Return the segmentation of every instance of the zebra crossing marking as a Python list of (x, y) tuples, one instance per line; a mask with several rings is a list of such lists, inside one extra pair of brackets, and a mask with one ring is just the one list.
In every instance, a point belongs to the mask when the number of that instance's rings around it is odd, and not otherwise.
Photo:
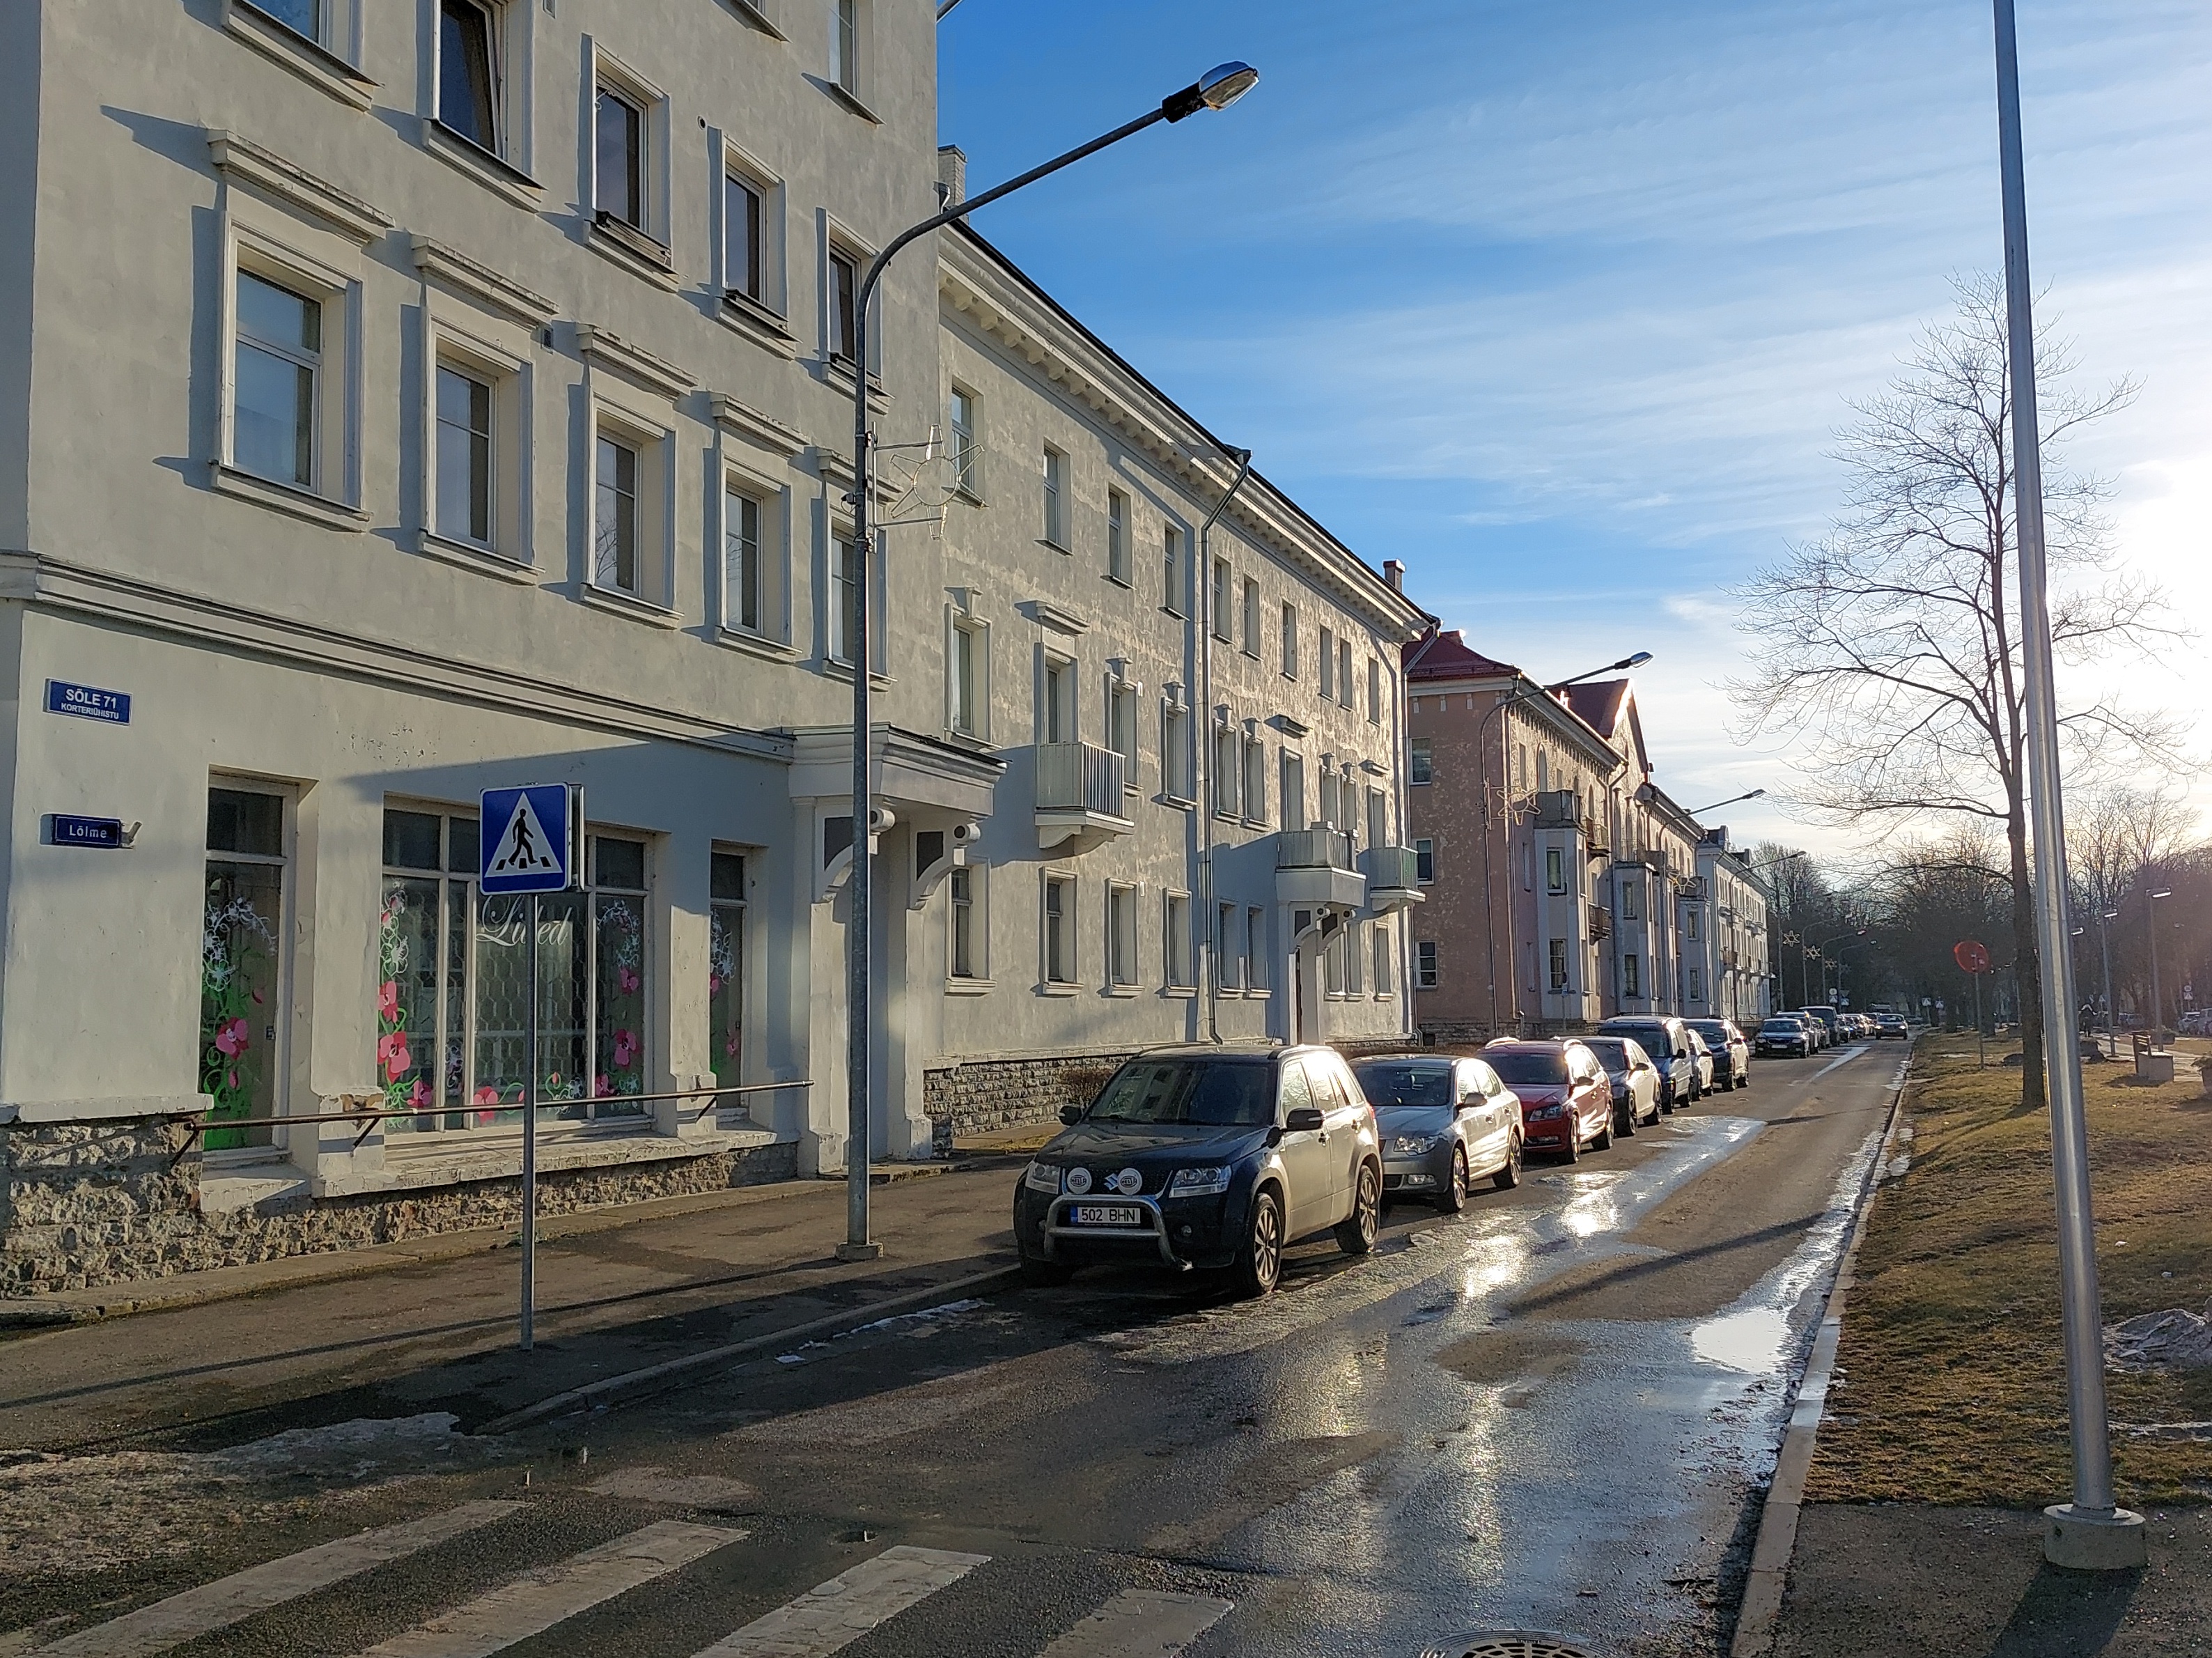
[(544, 1569), (526, 1574), (360, 1654), (356, 1658), (484, 1658), (744, 1538), (746, 1532), (665, 1520), (653, 1523)]
[(828, 1581), (701, 1651), (695, 1658), (828, 1658), (864, 1634), (957, 1581), (990, 1557), (897, 1545)]
[(1234, 1602), (1198, 1595), (1132, 1588), (1122, 1590), (1086, 1619), (1055, 1639), (1039, 1658), (1173, 1658), (1233, 1609)]
[(143, 1658), (237, 1623), (261, 1611), (300, 1597), (507, 1516), (525, 1505), (509, 1501), (471, 1502), (431, 1515), (365, 1532), (278, 1558), (211, 1582), (35, 1649), (29, 1658)]

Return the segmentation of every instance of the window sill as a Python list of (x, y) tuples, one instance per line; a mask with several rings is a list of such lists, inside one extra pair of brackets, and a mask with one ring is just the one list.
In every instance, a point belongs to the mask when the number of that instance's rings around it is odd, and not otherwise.
[(1063, 556), (1072, 556), (1072, 549), (1068, 546), (1046, 537), (1039, 537), (1036, 541), (1036, 545)]
[(679, 613), (644, 599), (586, 582), (580, 584), (576, 594), (580, 600), (611, 613), (672, 631), (681, 629), (684, 619)]
[(781, 663), (794, 663), (799, 658), (799, 652), (787, 643), (766, 635), (725, 625), (719, 628), (714, 637), (715, 643), (731, 650)]
[(1185, 1000), (1194, 999), (1199, 993), (1195, 986), (1164, 986), (1158, 993), (1161, 997), (1167, 999)]
[(981, 508), (988, 505), (986, 498), (971, 484), (955, 485), (951, 493), (952, 497), (969, 506)]
[[(848, 684), (854, 675), (851, 662), (834, 658), (821, 658), (817, 661), (817, 669), (824, 676)], [(880, 690), (890, 688), (894, 683), (893, 678), (880, 671), (873, 671), (868, 675), (872, 687)]]
[(834, 81), (823, 79), (819, 83), (831, 98), (850, 112), (873, 125), (882, 125), (882, 119), (859, 95)]
[(1188, 619), (1185, 613), (1169, 605), (1164, 605), (1160, 607), (1161, 613), (1179, 621), (1187, 622)]
[[(831, 351), (823, 357), (824, 379), (849, 399), (855, 387), (857, 369), (851, 359)], [(870, 407), (879, 411), (888, 411), (890, 399), (879, 374), (872, 371), (868, 376)]]
[(750, 0), (724, 0), (731, 9), (749, 24), (777, 41), (787, 41), (788, 37), (763, 9)]
[(994, 987), (989, 979), (958, 978), (948, 977), (945, 982), (945, 993), (949, 996), (977, 997), (988, 995)]
[(1171, 808), (1185, 811), (1196, 810), (1196, 801), (1188, 798), (1164, 792), (1153, 796), (1155, 802)]
[(1053, 997), (1072, 997), (1080, 993), (1081, 987), (1076, 984), (1048, 982), (1038, 984), (1036, 993), (1041, 996)]
[[(673, 293), (681, 286), (667, 250), (645, 235), (601, 213), (592, 222), (587, 239), (589, 246), (615, 264)], [(647, 249), (659, 249), (658, 255)], [(640, 245), (633, 246), (629, 237)]]
[(794, 360), (798, 354), (798, 342), (781, 319), (769, 308), (737, 290), (725, 290), (716, 308), (717, 318), (732, 331), (785, 360)]
[(368, 528), (370, 516), (363, 510), (332, 498), (247, 473), (217, 461), (210, 467), (210, 487), (217, 491), (335, 529), (359, 533)]
[(227, 33), (351, 108), (365, 112), (371, 108), (378, 85), (347, 61), (244, 0), (224, 0), (222, 22)]
[(1131, 588), (1133, 585), (1130, 580), (1109, 570), (1103, 574), (1103, 578), (1110, 583), (1124, 589)]
[(423, 119), (423, 148), (515, 204), (536, 212), (543, 204), (544, 187), (522, 171), (434, 118)]
[(1117, 999), (1133, 999), (1140, 994), (1139, 988), (1132, 985), (1115, 985), (1102, 988), (1100, 994), (1105, 997)]
[(942, 735), (945, 741), (962, 749), (978, 754), (988, 754), (994, 752), (995, 745), (988, 739), (973, 733), (947, 728)]
[(494, 549), (447, 538), (425, 529), (417, 532), (416, 551), (422, 555), (470, 571), (520, 585), (534, 585), (538, 579), (535, 567), (512, 558)]

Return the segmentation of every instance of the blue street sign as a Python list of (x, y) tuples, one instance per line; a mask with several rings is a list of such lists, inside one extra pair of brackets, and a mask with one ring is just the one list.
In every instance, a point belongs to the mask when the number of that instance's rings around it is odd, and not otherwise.
[(54, 814), (51, 818), (52, 844), (100, 849), (120, 849), (125, 844), (123, 823), (118, 820)]
[(575, 856), (581, 830), (580, 789), (556, 784), (491, 789), (482, 793), (480, 820), (481, 888), (491, 895), (559, 892), (580, 884), (580, 860)]
[(87, 718), (111, 723), (125, 724), (130, 722), (131, 698), (126, 693), (49, 679), (46, 684), (46, 710), (51, 712)]

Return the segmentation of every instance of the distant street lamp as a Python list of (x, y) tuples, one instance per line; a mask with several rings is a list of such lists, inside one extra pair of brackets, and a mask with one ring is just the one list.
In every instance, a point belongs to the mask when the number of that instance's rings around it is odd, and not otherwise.
[(1547, 690), (1555, 692), (1607, 673), (1625, 671), (1643, 666), (1653, 659), (1653, 653), (1640, 651), (1610, 664), (1546, 686)]
[(2100, 911), (2100, 944), (2102, 958), (2103, 996), (2103, 1015), (2108, 1058), (2117, 1058), (2110, 949), (2110, 923), (2119, 917), (2121, 912), (2117, 909), (2106, 909)]
[(2147, 928), (2148, 931), (2151, 974), (2151, 1023), (2152, 1039), (2155, 1043), (2157, 1031), (2164, 1027), (2162, 992), (2160, 983), (2155, 903), (2172, 897), (2171, 889), (2149, 892), (2146, 905)]
[(853, 820), (847, 939), (848, 1016), (848, 1237), (836, 1251), (841, 1259), (863, 1261), (881, 1254), (869, 1226), (869, 1161), (872, 1149), (870, 995), (872, 799), (870, 776), (872, 530), (870, 525), (872, 445), (867, 401), (871, 387), (868, 317), (872, 296), (892, 258), (918, 239), (1158, 123), (1177, 123), (1201, 111), (1225, 109), (1249, 91), (1260, 76), (1249, 64), (1234, 61), (1219, 64), (1143, 115), (1029, 171), (921, 221), (891, 239), (870, 265), (856, 290), (853, 313), (854, 438), (852, 543), (855, 564), (848, 657), (853, 673), (852, 790)]
[(1688, 815), (1695, 817), (1725, 806), (1763, 797), (1768, 792), (1762, 787), (1752, 789), (1743, 794), (1692, 811)]

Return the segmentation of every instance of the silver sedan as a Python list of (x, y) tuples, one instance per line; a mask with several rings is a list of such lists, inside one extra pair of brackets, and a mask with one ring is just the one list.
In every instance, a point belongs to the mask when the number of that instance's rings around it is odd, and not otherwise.
[(1641, 1045), (1633, 1039), (1599, 1035), (1581, 1039), (1603, 1065), (1612, 1085), (1616, 1133), (1623, 1137), (1632, 1137), (1638, 1126), (1660, 1120), (1660, 1073)]
[(1520, 1100), (1482, 1060), (1430, 1053), (1406, 1053), (1361, 1058), (1352, 1064), (1354, 1075), (1376, 1113), (1382, 1156), (1385, 1200), (1424, 1198), (1448, 1214), (1463, 1208), (1473, 1179), (1487, 1177), (1499, 1191), (1518, 1185), (1522, 1169), (1522, 1114)]

